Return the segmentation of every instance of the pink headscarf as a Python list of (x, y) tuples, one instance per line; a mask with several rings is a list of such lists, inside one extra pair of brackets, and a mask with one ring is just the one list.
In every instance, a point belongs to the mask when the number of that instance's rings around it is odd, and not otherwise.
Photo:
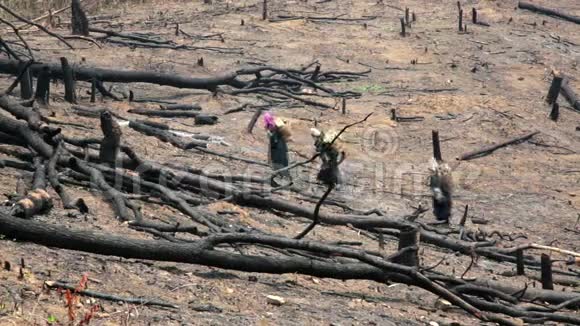
[(276, 127), (274, 116), (268, 112), (264, 114), (264, 120), (265, 128), (271, 131), (273, 131)]

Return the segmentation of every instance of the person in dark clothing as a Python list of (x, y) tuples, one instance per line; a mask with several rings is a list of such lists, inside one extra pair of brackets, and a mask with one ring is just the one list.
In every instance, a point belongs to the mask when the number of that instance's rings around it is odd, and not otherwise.
[(326, 133), (314, 128), (311, 129), (311, 134), (315, 140), (315, 145), (316, 151), (320, 154), (320, 158), (322, 162), (320, 169), (317, 176), (317, 179), (324, 184), (336, 186), (342, 183), (342, 175), (339, 169), (339, 165), (345, 160), (345, 153), (341, 148), (339, 141), (334, 139), (336, 137), (336, 133), (332, 131)]
[[(290, 137), (290, 132), (283, 120), (276, 118), (271, 113), (265, 113), (264, 118), (265, 128), (267, 129), (269, 137), (269, 161), (274, 171), (287, 167), (289, 165), (288, 150), (287, 142)], [(280, 172), (280, 176), (290, 178), (290, 174), (288, 170)]]
[(451, 216), (452, 208), (452, 200), (453, 182), (450, 167), (445, 163), (441, 161), (439, 162), (433, 158), (432, 163), (430, 181), (430, 187), (432, 192), (433, 204), (433, 212), (438, 221), (444, 222), (448, 222)]

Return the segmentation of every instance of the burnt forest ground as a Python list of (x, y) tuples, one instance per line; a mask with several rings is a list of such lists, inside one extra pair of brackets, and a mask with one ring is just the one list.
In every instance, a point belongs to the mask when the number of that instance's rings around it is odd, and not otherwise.
[[(103, 44), (102, 49), (82, 40), (70, 41), (77, 47), (73, 52), (38, 30), (24, 34), (41, 59), (55, 63), (63, 55), (75, 64), (130, 70), (146, 70), (188, 76), (209, 76), (257, 63), (294, 69), (318, 60), (324, 70), (363, 71), (372, 69), (367, 78), (331, 85), (334, 89), (360, 91), (363, 97), (347, 100), (347, 114), (301, 105), (274, 112), (288, 121), (292, 127), (291, 160), (301, 160), (313, 152), (310, 128), (314, 119), (319, 119), (321, 128), (339, 128), (374, 112), (367, 122), (349, 129), (342, 141), (348, 155), (343, 167), (347, 183), (330, 196), (360, 211), (377, 207), (391, 216), (404, 216), (420, 205), (431, 207), (426, 179), (431, 156), (431, 130), (440, 130), (443, 157), (452, 163), (457, 184), (454, 221), (459, 219), (468, 203), (470, 216), (490, 221), (484, 225), (468, 224), (468, 228), (527, 235), (528, 241), (580, 251), (578, 234), (564, 230), (573, 227), (580, 211), (580, 131), (580, 115), (566, 108), (569, 104), (560, 97), (561, 117), (557, 123), (548, 119), (549, 108), (544, 101), (554, 69), (564, 72), (580, 92), (580, 25), (516, 8), (517, 1), (461, 1), (467, 12), (474, 6), (490, 27), (472, 25), (466, 13), (467, 33), (458, 33), (456, 1), (345, 1), (270, 1), (270, 18), (279, 15), (355, 18), (372, 17), (364, 21), (314, 21), (302, 19), (277, 22), (261, 21), (261, 1), (215, 1), (209, 6), (200, 1), (156, 1), (139, 4), (119, 3), (87, 12), (96, 19), (95, 26), (134, 32), (151, 32), (188, 45), (194, 41), (175, 35), (175, 22), (190, 35), (222, 34), (224, 40), (197, 40), (193, 45), (239, 48), (243, 54), (227, 54), (198, 50), (140, 49)], [(424, 325), (433, 321), (441, 324), (476, 325), (481, 323), (459, 310), (440, 311), (434, 305), (436, 297), (425, 291), (399, 284), (389, 286), (366, 281), (342, 281), (298, 275), (247, 274), (192, 265), (120, 259), (3, 240), (0, 244), (0, 259), (17, 266), (23, 258), (26, 267), (21, 278), (17, 268), (0, 272), (0, 325), (45, 325), (51, 315), (66, 325), (68, 317), (63, 298), (56, 291), (44, 292), (41, 285), (47, 280), (65, 280), (75, 283), (87, 272), (92, 290), (123, 296), (159, 298), (180, 305), (179, 311), (104, 301), (100, 301), (105, 311), (97, 313), (91, 325)], [(255, 95), (231, 96), (145, 84), (114, 85), (120, 92), (132, 89), (137, 97), (200, 103), (205, 111), (221, 116), (218, 125), (191, 127), (193, 119), (158, 119), (177, 128), (220, 136), (233, 146), (213, 146), (217, 150), (261, 161), (267, 161), (266, 133), (260, 121), (251, 135), (245, 132), (252, 110), (222, 116), (224, 111), (244, 103), (258, 103)], [(229, 172), (265, 175), (269, 168), (246, 164), (175, 147), (125, 128), (123, 141), (153, 161), (183, 163), (212, 172)], [(71, 187), (86, 199), (93, 212), (79, 219), (59, 206), (37, 220), (141, 238), (150, 237), (118, 223), (110, 206), (97, 193)], [(290, 216), (283, 218), (266, 211), (219, 202), (209, 205), (212, 211), (233, 210), (241, 223), (279, 234), (292, 235), (302, 230), (308, 221)], [(439, 270), (460, 276), (470, 263), (469, 257), (452, 255), (425, 245), (420, 259), (428, 266), (449, 255)], [(486, 157), (459, 163), (454, 159), (464, 153), (533, 131), (541, 132), (529, 141), (503, 148)], [(514, 267), (480, 258), (467, 276), (482, 276), (522, 285), (527, 279), (501, 276)], [(378, 249), (376, 244), (350, 228), (321, 226), (310, 235), (311, 239), (364, 241), (366, 248)], [(62, 87), (57, 86), (49, 109), (57, 120), (95, 126), (95, 120), (76, 116), (62, 100)], [(18, 183), (31, 177), (28, 173), (7, 168), (0, 171), (0, 198), (15, 191)], [(146, 217), (173, 220), (180, 213), (152, 204), (143, 204)], [(576, 0), (534, 1), (580, 16), (580, 3)], [(401, 37), (399, 20), (406, 6), (418, 17), (406, 37)], [(307, 182), (316, 176), (310, 168), (299, 170), (301, 185), (319, 196), (324, 189)], [(153, 107), (157, 105), (108, 101), (99, 104), (126, 113), (132, 107)], [(100, 129), (65, 127), (66, 135), (100, 137)], [(391, 108), (401, 116), (419, 116), (425, 119), (415, 122), (392, 122)], [(266, 303), (266, 294), (284, 297), (288, 303), (278, 307)], [(88, 103), (88, 84), (80, 84), (81, 103)], [(67, 12), (53, 31), (66, 33)], [(313, 207), (307, 198), (288, 193), (288, 198)], [(384, 250), (394, 252), (397, 242), (391, 239)], [(78, 312), (83, 313), (90, 304), (83, 298)], [(7, 86), (12, 79), (2, 75), (0, 86)], [(325, 206), (325, 210), (341, 212), (339, 207)], [(421, 219), (435, 220), (430, 211)], [(203, 57), (204, 67), (196, 64)]]

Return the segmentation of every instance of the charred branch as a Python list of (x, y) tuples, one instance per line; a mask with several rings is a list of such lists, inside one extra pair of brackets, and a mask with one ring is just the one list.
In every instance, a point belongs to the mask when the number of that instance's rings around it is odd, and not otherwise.
[(34, 22), (27, 19), (16, 13), (10, 9), (6, 6), (0, 3), (0, 8), (2, 9), (17, 19), (21, 21), (34, 26), (38, 28), (47, 34), (56, 38), (66, 45), (71, 49), (74, 49), (63, 37), (57, 34), (52, 32), (40, 24)]
[(520, 143), (525, 141), (531, 138), (539, 133), (538, 130), (519, 137), (513, 138), (495, 145), (488, 146), (482, 149), (474, 151), (464, 154), (457, 159), (463, 161), (478, 158), (489, 155), (498, 149), (514, 144)]
[(121, 297), (104, 293), (97, 292), (88, 290), (79, 290), (77, 286), (73, 286), (68, 284), (56, 281), (45, 281), (44, 284), (50, 288), (61, 289), (67, 289), (71, 291), (78, 295), (91, 297), (99, 299), (112, 301), (117, 302), (123, 302), (147, 306), (157, 306), (177, 309), (179, 307), (173, 304), (154, 299), (140, 298), (135, 298)]
[(518, 8), (532, 11), (536, 12), (550, 16), (557, 17), (580, 25), (580, 17), (571, 15), (564, 12), (560, 10), (554, 9), (549, 8), (523, 1), (518, 1)]

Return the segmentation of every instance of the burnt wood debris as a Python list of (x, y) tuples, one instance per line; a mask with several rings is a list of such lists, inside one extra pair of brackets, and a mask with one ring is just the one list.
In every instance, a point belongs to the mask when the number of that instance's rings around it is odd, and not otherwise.
[[(244, 272), (278, 274), (293, 273), (343, 280), (368, 280), (382, 284), (399, 283), (423, 289), (443, 299), (481, 321), (509, 325), (550, 322), (579, 325), (580, 293), (571, 289), (578, 284), (579, 270), (569, 267), (580, 263), (580, 253), (556, 247), (541, 245), (498, 230), (473, 228), (472, 208), (455, 191), (454, 175), (456, 166), (544, 136), (545, 126), (494, 144), (473, 145), (474, 150), (449, 159), (452, 148), (445, 145), (444, 161), (439, 130), (431, 131), (432, 155), (421, 164), (430, 165), (423, 188), (432, 207), (418, 206), (399, 216), (374, 209), (363, 211), (351, 208), (335, 194), (348, 185), (348, 164), (353, 163), (345, 136), (366, 127), (376, 115), (359, 116), (357, 99), (368, 91), (349, 90), (348, 82), (363, 81), (372, 73), (371, 69), (336, 70), (317, 60), (303, 66), (282, 68), (264, 63), (246, 65), (241, 63), (227, 72), (198, 77), (189, 74), (99, 67), (77, 59), (70, 51), (78, 41), (168, 51), (196, 51), (190, 65), (202, 70), (215, 65), (211, 55), (215, 53), (242, 57), (243, 49), (228, 46), (227, 33), (196, 35), (183, 30), (184, 23), (171, 22), (169, 34), (142, 33), (93, 27), (81, 0), (71, 0), (68, 37), (0, 3), (0, 12), (11, 19), (0, 19), (0, 25), (10, 36), (0, 37), (0, 73), (8, 86), (0, 94), (0, 170), (11, 169), (32, 177), (26, 188), (8, 199), (8, 208), (0, 210), (0, 241), (22, 241), (50, 247), (125, 258), (194, 264)], [(79, 187), (111, 205), (120, 227), (147, 234), (147, 238), (87, 230), (38, 218), (42, 213), (61, 217), (64, 209), (79, 214), (91, 214), (90, 201), (72, 190)], [(208, 204), (223, 202), (285, 217), (295, 216), (307, 221), (299, 230), (276, 234), (208, 209)], [(254, 8), (257, 19), (241, 19), (243, 29), (258, 22), (265, 25), (300, 19), (313, 24), (352, 24), (367, 33), (377, 16), (356, 17), (278, 14), (276, 1), (262, 0)], [(538, 100), (555, 127), (568, 118), (561, 107), (580, 112), (576, 77), (555, 71), (551, 85), (546, 85), (547, 96)], [(229, 154), (225, 148), (239, 143), (216, 134), (220, 125), (234, 117), (245, 127), (241, 137), (252, 137), (269, 151), (262, 158)], [(223, 97), (236, 99), (236, 103), (218, 113), (202, 104), (165, 98), (148, 98), (143, 87), (194, 90), (219, 103)], [(260, 169), (260, 175), (211, 172), (200, 166), (189, 166), (172, 159), (180, 155), (203, 157)], [(380, 2), (376, 4), (394, 11), (390, 19), (393, 35), (400, 32), (404, 42), (425, 37), (417, 28), (416, 13)], [(315, 118), (300, 117), (300, 133), (310, 128), (311, 153), (294, 152), (287, 111), (304, 106), (320, 115)], [(514, 274), (529, 281), (524, 287), (505, 281), (494, 281), (491, 274), (474, 278), (467, 277), (480, 258), (513, 268)], [(315, 239), (314, 232), (338, 226), (353, 230), (369, 241), (377, 241), (380, 249)], [(440, 250), (470, 262), (466, 270), (446, 274), (436, 268), (448, 258), (428, 267), (424, 258), (433, 250)], [(177, 305), (162, 300), (126, 297), (89, 290), (78, 290), (78, 294), (108, 300), (180, 310)], [(63, 47), (56, 59), (27, 42), (28, 34), (20, 33), (30, 25)], [(467, 32), (460, 1), (449, 8), (450, 26), (455, 37), (477, 36), (477, 26)], [(518, 8), (580, 24), (580, 18), (559, 10), (519, 1)], [(427, 121), (429, 116), (401, 116), (402, 105), (388, 107), (393, 124), (416, 125)], [(151, 218), (150, 203), (181, 213), (180, 223), (170, 223)], [(486, 22), (476, 8), (472, 8), (472, 23), (490, 31), (498, 24)], [(145, 150), (157, 146), (169, 147), (174, 156), (162, 159)], [(460, 222), (452, 217), (455, 197), (466, 207)], [(75, 289), (62, 281), (45, 281), (48, 288)], [(414, 58), (412, 68), (383, 68), (418, 71), (421, 62)], [(199, 46), (199, 40), (211, 40), (224, 46)], [(428, 93), (456, 91), (460, 88), (419, 90)], [(146, 145), (132, 142), (129, 134), (139, 134)], [(395, 252), (385, 252), (385, 242), (397, 243)], [(63, 122), (54, 112), (61, 109), (71, 118)], [(92, 122), (90, 126), (75, 122), (73, 116)], [(241, 111), (252, 117), (248, 120), (238, 120)], [(313, 180), (303, 181), (308, 172), (316, 173)], [(526, 286), (539, 279), (542, 288)], [(265, 129), (255, 127), (262, 116)], [(343, 126), (336, 131), (330, 127), (330, 122)], [(359, 68), (351, 58), (343, 62)], [(213, 1), (204, 1), (204, 6), (214, 6)], [(569, 257), (562, 262), (555, 255)], [(312, 185), (317, 192), (306, 191)], [(345, 212), (335, 213), (338, 206)]]

